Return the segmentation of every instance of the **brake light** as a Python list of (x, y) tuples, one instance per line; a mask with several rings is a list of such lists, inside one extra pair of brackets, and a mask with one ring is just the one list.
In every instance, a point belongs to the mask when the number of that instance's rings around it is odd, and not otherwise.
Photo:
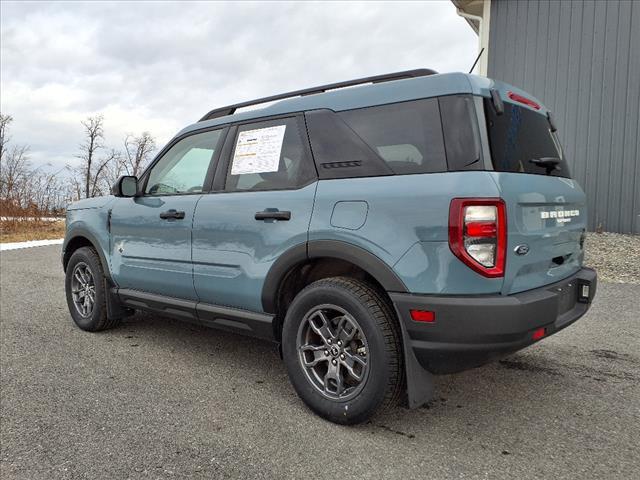
[(541, 108), (539, 104), (530, 99), (518, 94), (511, 91), (510, 90), (507, 94), (508, 98), (512, 100), (523, 104), (538, 110)]
[(449, 215), (449, 245), (452, 252), (468, 266), (485, 277), (495, 278), (504, 276), (504, 272), (506, 253), (506, 210), (504, 201), (499, 198), (456, 198), (451, 201)]

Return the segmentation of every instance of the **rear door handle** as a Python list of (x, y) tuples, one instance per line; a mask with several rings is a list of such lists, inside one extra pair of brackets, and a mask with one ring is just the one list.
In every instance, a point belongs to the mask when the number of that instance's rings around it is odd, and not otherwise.
[(266, 220), (270, 219), (277, 220), (286, 221), (290, 220), (291, 216), (291, 211), (268, 210), (263, 211), (255, 213), (255, 220)]
[(176, 219), (184, 219), (185, 217), (185, 212), (183, 211), (178, 211), (174, 209), (170, 209), (170, 210), (160, 213), (160, 218), (165, 220)]

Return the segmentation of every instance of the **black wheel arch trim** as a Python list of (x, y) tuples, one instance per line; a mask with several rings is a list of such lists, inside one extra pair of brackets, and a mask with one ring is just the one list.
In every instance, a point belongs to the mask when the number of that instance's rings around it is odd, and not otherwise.
[(334, 240), (312, 240), (297, 245), (284, 252), (271, 267), (265, 279), (261, 297), (262, 305), (265, 312), (273, 314), (277, 313), (277, 301), (280, 288), (288, 272), (297, 265), (311, 259), (318, 258), (334, 258), (350, 262), (366, 272), (379, 282), (386, 291), (409, 293), (406, 286), (390, 266), (377, 256), (363, 248), (347, 242)]
[(101, 261), (105, 277), (106, 277), (108, 281), (115, 285), (112, 279), (109, 262), (108, 262), (100, 243), (94, 234), (93, 234), (87, 229), (80, 227), (75, 227), (68, 232), (63, 243), (62, 252), (63, 267), (66, 272), (66, 268), (70, 255), (67, 255), (67, 249), (69, 244), (76, 239), (82, 237), (89, 241), (95, 249)]

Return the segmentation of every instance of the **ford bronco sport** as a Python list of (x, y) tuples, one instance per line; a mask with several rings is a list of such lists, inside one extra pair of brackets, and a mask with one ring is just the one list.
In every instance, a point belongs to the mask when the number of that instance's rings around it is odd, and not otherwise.
[[(111, 196), (78, 201), (69, 207), (62, 259), (66, 275), (66, 297), (73, 321), (83, 330), (96, 331), (111, 327), (138, 308), (277, 342), (295, 391), (314, 412), (336, 423), (358, 423), (404, 396), (411, 408), (425, 403), (433, 393), (432, 375), (462, 371), (517, 351), (570, 325), (586, 312), (596, 291), (596, 272), (582, 266), (586, 220), (585, 195), (570, 175), (550, 113), (539, 101), (515, 87), (481, 77), (422, 69), (337, 83), (216, 109), (175, 136), (140, 177), (120, 177)], [(269, 102), (265, 108), (236, 113), (236, 109)]]

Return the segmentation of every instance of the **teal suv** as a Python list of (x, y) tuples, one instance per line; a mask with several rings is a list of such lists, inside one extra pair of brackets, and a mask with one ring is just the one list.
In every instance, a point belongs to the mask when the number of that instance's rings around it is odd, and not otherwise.
[[(596, 292), (596, 272), (583, 266), (586, 219), (585, 194), (570, 175), (550, 112), (536, 99), (515, 87), (481, 77), (421, 69), (331, 84), (215, 109), (174, 136), (140, 177), (120, 177), (110, 196), (81, 200), (69, 206), (63, 254), (67, 301), (72, 318), (82, 330), (96, 331), (111, 327), (136, 310), (145, 310), (277, 342), (295, 392), (314, 412), (332, 421), (347, 424), (364, 421), (381, 408), (404, 398), (412, 408), (427, 402), (433, 393), (432, 375), (462, 371), (517, 351), (570, 325), (586, 312)], [(244, 107), (268, 104), (265, 108), (248, 110)]]

